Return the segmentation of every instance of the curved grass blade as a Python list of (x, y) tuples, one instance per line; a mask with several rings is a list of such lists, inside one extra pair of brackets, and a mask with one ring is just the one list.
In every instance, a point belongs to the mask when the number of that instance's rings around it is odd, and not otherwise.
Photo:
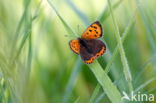
[(111, 15), (113, 22), (116, 34), (115, 37), (116, 35), (116, 39), (119, 44), (119, 47), (121, 59), (123, 65), (123, 69), (125, 76), (126, 79), (128, 83), (129, 88), (129, 92), (133, 91), (132, 78), (130, 70), (126, 56), (124, 50), (121, 40), (120, 35), (119, 29), (116, 21), (114, 17), (113, 11), (110, 0), (106, 0), (108, 1), (108, 4), (110, 9)]
[(97, 61), (96, 59), (95, 62), (92, 64), (88, 65), (91, 70), (94, 74), (97, 79), (97, 80), (102, 87), (104, 91), (107, 95), (111, 102), (112, 100), (112, 103), (122, 103), (121, 96), (121, 95), (117, 88), (112, 82), (111, 80), (105, 72), (101, 67)]
[[(123, 43), (128, 35), (128, 33), (134, 24), (135, 20), (135, 14), (134, 16), (129, 22), (124, 31), (122, 35), (122, 39), (121, 42)], [(110, 61), (108, 63), (105, 69), (105, 72), (108, 73), (109, 72), (111, 68), (110, 68), (119, 51), (119, 43), (118, 43), (112, 55), (112, 57)]]
[(135, 93), (146, 87), (148, 85), (154, 81), (156, 81), (156, 77), (154, 77), (144, 83), (134, 90)]
[(155, 91), (156, 94), (156, 87), (153, 88), (148, 90), (143, 93), (150, 94), (152, 93), (152, 95)]
[(66, 23), (68, 22), (65, 22), (65, 21), (61, 16), (55, 7), (52, 2), (52, 0), (50, 1), (51, 0), (47, 0), (50, 6), (55, 12), (59, 18), (66, 29), (68, 32), (70, 36), (72, 34), (76, 36), (78, 35), (73, 31), (75, 30), (71, 30), (73, 29)]
[(79, 96), (74, 102), (75, 103), (79, 103), (79, 98), (80, 100)]
[(142, 21), (144, 24), (145, 28), (147, 32), (147, 37), (148, 39), (153, 53), (156, 53), (156, 45), (155, 47), (156, 43), (154, 39), (154, 35), (152, 30), (150, 26), (152, 26), (148, 23), (150, 22), (148, 20), (150, 19), (147, 19), (148, 14), (147, 16), (146, 13), (144, 9), (143, 10), (143, 6), (140, 0), (135, 0), (137, 6), (141, 16)]
[[(32, 17), (26, 18), (31, 20), (27, 20), (27, 24), (25, 28), (24, 36), (22, 38), (21, 42), (19, 44), (19, 48), (18, 46), (17, 51), (14, 57), (10, 59), (12, 60), (12, 61), (17, 58), (19, 57), (17, 56), (19, 56), (22, 49), (27, 39), (31, 34), (32, 29), (32, 25), (33, 21), (37, 18), (37, 14), (41, 3), (41, 1), (35, 11), (35, 15)], [(23, 21), (22, 19), (24, 18), (21, 18), (21, 20), (18, 26), (21, 26)], [(25, 12), (26, 14), (22, 14), (24, 15), (28, 14), (27, 13), (29, 11)], [(14, 36), (17, 37), (17, 38), (14, 39), (17, 39), (18, 37), (18, 36)], [(13, 46), (12, 46), (13, 48), (15, 47)], [(20, 34), (15, 34), (18, 35)]]
[(27, 71), (26, 75), (27, 81), (29, 80), (31, 68), (32, 58), (32, 39), (30, 34), (29, 40), (29, 44), (28, 53), (27, 66)]
[(73, 69), (68, 82), (66, 87), (63, 99), (62, 103), (68, 103), (68, 100), (72, 92), (74, 85), (76, 82), (77, 75), (78, 75), (81, 70), (82, 63), (80, 59), (78, 59), (76, 63), (74, 68)]
[(140, 72), (135, 74), (137, 76), (133, 77), (135, 78), (134, 82), (134, 86), (135, 85), (138, 83), (139, 79), (143, 73), (144, 73), (147, 68), (147, 65), (154, 63), (155, 63), (156, 59), (156, 56), (153, 57), (144, 64), (141, 68), (142, 68)]
[(106, 97), (105, 93), (102, 93), (95, 101), (95, 103), (99, 103), (104, 97), (105, 95)]
[(17, 40), (19, 36), (20, 32), (24, 22), (29, 8), (28, 8), (30, 4), (31, 0), (27, 0), (29, 1), (25, 2), (25, 8), (21, 18), (18, 25), (17, 26), (15, 33), (15, 37), (14, 37), (12, 42), (15, 42), (11, 44), (11, 48), (10, 53), (11, 51), (10, 55), (11, 60), (13, 57), (11, 56), (14, 56), (14, 52), (11, 52), (14, 51), (15, 45), (17, 42)]
[(85, 24), (85, 25), (89, 25), (90, 22), (89, 21), (86, 15), (76, 7), (76, 5), (70, 0), (65, 0), (68, 5), (73, 9), (71, 10), (75, 10), (74, 11), (80, 18)]
[[(105, 7), (103, 11), (98, 18), (99, 21), (104, 22), (104, 21), (110, 14), (110, 10), (108, 5), (106, 8)], [(122, 2), (124, 0), (121, 0), (117, 1), (117, 2), (113, 4), (112, 9), (115, 10), (117, 9), (115, 8), (118, 8)]]
[(94, 103), (95, 99), (99, 92), (100, 88), (100, 84), (96, 84), (98, 85), (96, 86), (92, 95), (89, 101), (89, 103)]

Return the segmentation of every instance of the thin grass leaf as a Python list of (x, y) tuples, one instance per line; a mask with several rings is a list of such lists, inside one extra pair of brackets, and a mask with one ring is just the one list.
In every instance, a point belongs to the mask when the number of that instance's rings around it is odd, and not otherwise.
[[(32, 32), (31, 28), (32, 30), (32, 23), (37, 17), (37, 15), (41, 2), (40, 2), (36, 10), (35, 9), (35, 14), (27, 24), (27, 27), (26, 25), (24, 35), (21, 41), (22, 42), (18, 44), (20, 44), (18, 48), (14, 58), (11, 59), (13, 60), (17, 58), (19, 57), (17, 56), (19, 56), (22, 49), (25, 43), (25, 42), (29, 36), (30, 34), (31, 36), (31, 30)], [(21, 24), (23, 21), (24, 20), (21, 20)], [(22, 14), (25, 16), (26, 16), (26, 14)], [(20, 24), (19, 24), (20, 26), (22, 25)], [(29, 11), (25, 12), (26, 13)], [(17, 33), (17, 35), (18, 35), (18, 34)]]
[(79, 97), (73, 102), (75, 103), (79, 103), (80, 98)]
[(22, 48), (23, 48), (25, 43), (27, 39), (31, 33), (31, 29), (28, 29), (24, 34), (25, 36), (23, 38), (21, 43), (20, 44), (19, 48), (17, 50), (17, 54), (16, 52), (15, 58), (11, 59), (13, 60), (17, 59), (19, 56), (22, 50)]
[(14, 41), (16, 41), (19, 35), (19, 33), (21, 29), (22, 25), (24, 22), (24, 20), (28, 11), (29, 8), (28, 8), (30, 4), (31, 0), (28, 0), (25, 4), (25, 8), (21, 18), (18, 25), (16, 30), (15, 35)]
[(88, 65), (91, 70), (94, 74), (97, 79), (97, 80), (102, 87), (105, 92), (110, 100), (111, 101), (113, 102), (111, 103), (122, 103), (121, 96), (121, 95), (117, 88), (112, 82), (111, 80), (105, 72), (101, 67), (97, 61), (96, 59), (95, 62), (92, 64)]
[(95, 103), (99, 103), (104, 97), (105, 95), (106, 97), (105, 93), (102, 93), (95, 101)]
[[(26, 83), (29, 79), (31, 70), (32, 58), (32, 37), (30, 34), (29, 38), (29, 42), (28, 55), (27, 67), (27, 71), (26, 76), (27, 80)], [(30, 28), (32, 28), (32, 23), (36, 18), (37, 20), (39, 9), (40, 11), (39, 7), (40, 8), (42, 0), (41, 0), (36, 9), (33, 17), (32, 16), (32, 21), (30, 25)]]
[(106, 0), (108, 1), (108, 4), (110, 9), (111, 15), (113, 22), (116, 34), (116, 36), (115, 34), (118, 44), (119, 42), (119, 47), (121, 59), (123, 65), (123, 69), (125, 76), (126, 79), (128, 83), (129, 88), (129, 92), (133, 91), (132, 78), (130, 71), (130, 70), (126, 56), (124, 50), (121, 40), (120, 35), (119, 29), (117, 25), (117, 23), (114, 17), (113, 11), (110, 0)]
[(59, 18), (66, 29), (70, 36), (71, 34), (76, 36), (77, 36), (77, 35), (73, 29), (72, 31), (72, 29), (67, 23), (61, 16), (57, 10), (52, 2), (52, 0), (50, 1), (51, 0), (47, 0), (50, 6), (55, 12)]
[(154, 35), (149, 23), (148, 18), (147, 20), (147, 16), (144, 9), (143, 10), (143, 6), (142, 1), (138, 0), (135, 0), (137, 6), (139, 11), (141, 11), (138, 13), (140, 13), (142, 20), (142, 21), (144, 24), (145, 28), (147, 32), (147, 37), (151, 47), (152, 51), (152, 53), (156, 53), (156, 45), (155, 47), (156, 44), (154, 38), (154, 36), (152, 35)]
[(153, 88), (148, 90), (143, 93), (149, 94), (152, 93), (152, 95), (154, 91), (155, 92), (156, 91), (156, 87)]
[(41, 0), (36, 8), (34, 15), (32, 16), (32, 20), (33, 22), (36, 18), (37, 20), (38, 15), (39, 17), (40, 9), (41, 5), (43, 0)]
[(90, 22), (89, 21), (86, 15), (76, 7), (76, 5), (70, 0), (65, 0), (66, 2), (72, 9), (80, 18), (85, 24), (85, 25), (89, 25)]
[(10, 56), (11, 59), (13, 55), (14, 57), (14, 51), (13, 53), (15, 46), (16, 43), (17, 45), (17, 40), (19, 36), (19, 34), (23, 25), (25, 18), (27, 14), (29, 8), (28, 8), (30, 4), (31, 0), (28, 0), (25, 5), (25, 8), (21, 18), (17, 27), (16, 32), (15, 30), (15, 35), (13, 39), (13, 42), (15, 42), (10, 45), (12, 45), (11, 48), (10, 53), (11, 51)]
[(155, 63), (156, 59), (156, 56), (153, 57), (149, 59), (151, 60), (149, 60), (142, 65), (144, 66), (141, 66), (140, 70), (141, 69), (139, 73), (136, 73), (134, 79), (135, 77), (134, 84), (134, 85), (138, 85), (137, 84), (141, 76), (146, 70), (147, 68), (148, 70), (147, 66), (150, 64)]
[[(27, 14), (29, 14), (28, 11), (29, 11), (28, 8), (30, 4), (30, 0), (29, 0), (25, 2), (25, 8), (22, 16), (17, 27), (14, 38), (13, 39), (12, 43), (9, 49), (9, 52), (11, 52), (9, 56), (10, 56), (9, 58), (5, 57), (7, 59), (7, 63), (4, 64), (2, 68), (5, 70), (2, 70), (4, 74), (4, 78), (6, 83), (6, 87), (8, 88), (8, 93), (10, 94), (9, 98), (10, 97), (12, 102), (15, 103), (22, 103), (23, 96), (22, 98), (21, 95), (20, 91), (18, 87), (20, 83), (17, 84), (18, 80), (22, 78), (18, 77), (19, 75), (20, 74), (15, 74), (18, 72), (18, 69), (16, 69), (17, 71), (15, 71), (14, 67), (12, 65), (12, 61), (16, 61), (14, 56), (17, 55), (15, 51), (16, 51), (15, 48), (17, 44), (17, 41), (19, 40), (17, 40), (19, 36), (22, 36), (20, 35), (19, 35), (22, 28), (23, 30), (23, 22), (24, 24), (26, 17), (27, 19)], [(19, 64), (17, 63), (16, 63), (17, 65), (16, 66)], [(24, 28), (27, 29), (27, 27)], [(19, 51), (21, 50), (16, 50)], [(31, 29), (31, 26), (30, 27)]]
[[(105, 72), (108, 73), (109, 72), (111, 68), (110, 68), (119, 51), (119, 43), (118, 43), (113, 53), (111, 58), (105, 68)], [(124, 31), (122, 35), (122, 41), (121, 39), (122, 43), (123, 43), (128, 35), (128, 33), (134, 24), (135, 20), (135, 14), (134, 16), (129, 22)]]
[[(103, 11), (98, 18), (99, 21), (104, 22), (105, 19), (106, 21), (106, 19), (110, 14), (110, 10), (108, 5), (106, 8), (105, 7)], [(119, 7), (123, 0), (118, 0), (118, 1), (114, 3), (112, 7), (113, 11), (117, 9)]]
[[(17, 90), (15, 88), (15, 84), (13, 84), (13, 78), (8, 78), (8, 75), (4, 74), (3, 76), (4, 81), (5, 79), (5, 84), (8, 91), (9, 92), (13, 103), (17, 103), (22, 101), (21, 100)], [(1, 65), (1, 68), (0, 69), (3, 68), (2, 71), (4, 73), (5, 73), (5, 70), (9, 68), (5, 65)], [(3, 71), (3, 69), (4, 69), (4, 70)], [(10, 75), (10, 77), (11, 77), (11, 76)]]
[(8, 64), (9, 63), (7, 63), (5, 58), (2, 57), (2, 55), (0, 55), (0, 70), (2, 73), (3, 74), (3, 78), (7, 79), (6, 78), (7, 76), (11, 76), (11, 72), (10, 74), (8, 67), (9, 69)]
[(144, 88), (151, 83), (156, 80), (156, 77), (155, 77), (153, 78), (152, 78), (144, 83), (134, 90), (134, 93), (136, 93), (142, 89)]
[(64, 96), (62, 102), (63, 103), (68, 103), (68, 100), (72, 92), (74, 85), (76, 82), (77, 76), (81, 70), (81, 68), (82, 64), (80, 63), (82, 63), (80, 59), (78, 59), (75, 65), (71, 74), (68, 82), (66, 87), (65, 92), (63, 96)]
[(32, 39), (30, 34), (29, 41), (29, 45), (28, 52), (28, 56), (27, 67), (27, 71), (26, 75), (27, 81), (29, 80), (31, 68), (32, 60), (32, 42), (31, 38)]
[(100, 85), (98, 83), (94, 90), (94, 92), (93, 92), (91, 97), (89, 101), (89, 103), (94, 103), (95, 99), (98, 94), (100, 89)]

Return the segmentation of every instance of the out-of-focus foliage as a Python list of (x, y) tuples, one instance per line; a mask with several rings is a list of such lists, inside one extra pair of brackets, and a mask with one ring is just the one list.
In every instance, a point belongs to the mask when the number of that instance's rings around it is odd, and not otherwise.
[[(115, 37), (116, 33), (116, 28), (112, 19), (112, 14), (110, 11), (110, 5), (108, 5), (108, 0), (40, 0), (0, 0), (0, 103), (75, 103), (111, 103), (111, 101), (98, 83), (96, 74), (94, 75), (90, 69), (90, 67), (82, 62), (79, 56), (78, 56), (71, 51), (68, 44), (69, 40), (74, 39), (81, 35), (88, 25), (97, 20), (101, 21), (104, 31), (104, 35), (101, 40), (105, 42), (107, 46), (106, 54), (97, 60), (103, 69), (107, 68), (106, 73), (109, 71), (108, 75), (112, 81), (117, 87), (122, 95), (122, 91), (129, 92), (129, 88), (125, 76), (120, 54), (120, 49), (115, 52), (118, 42)], [(125, 54), (132, 76), (132, 84), (134, 92), (138, 92), (156, 95), (156, 40), (156, 11), (155, 13), (156, 5), (156, 0), (110, 0), (112, 7), (111, 7), (114, 14), (119, 32), (122, 39), (123, 47)], [(50, 1), (55, 8), (55, 9), (50, 5)], [(113, 63), (111, 64), (111, 59)], [(139, 102), (143, 103), (147, 102)]]

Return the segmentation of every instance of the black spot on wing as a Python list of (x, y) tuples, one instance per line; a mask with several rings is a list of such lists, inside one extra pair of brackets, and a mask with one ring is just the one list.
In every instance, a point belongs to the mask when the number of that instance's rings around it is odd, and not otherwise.
[(98, 27), (94, 26), (95, 29), (98, 29), (96, 28)]

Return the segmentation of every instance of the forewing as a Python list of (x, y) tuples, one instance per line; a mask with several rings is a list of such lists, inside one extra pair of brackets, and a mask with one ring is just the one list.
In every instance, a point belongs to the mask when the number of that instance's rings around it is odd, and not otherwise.
[(94, 39), (102, 37), (102, 32), (103, 34), (102, 29), (102, 27), (100, 23), (98, 22), (100, 21), (95, 21), (97, 22), (92, 23), (85, 31), (82, 35), (81, 37), (85, 39)]
[(78, 40), (71, 40), (69, 43), (71, 50), (77, 54), (81, 53), (80, 52), (80, 45)]

